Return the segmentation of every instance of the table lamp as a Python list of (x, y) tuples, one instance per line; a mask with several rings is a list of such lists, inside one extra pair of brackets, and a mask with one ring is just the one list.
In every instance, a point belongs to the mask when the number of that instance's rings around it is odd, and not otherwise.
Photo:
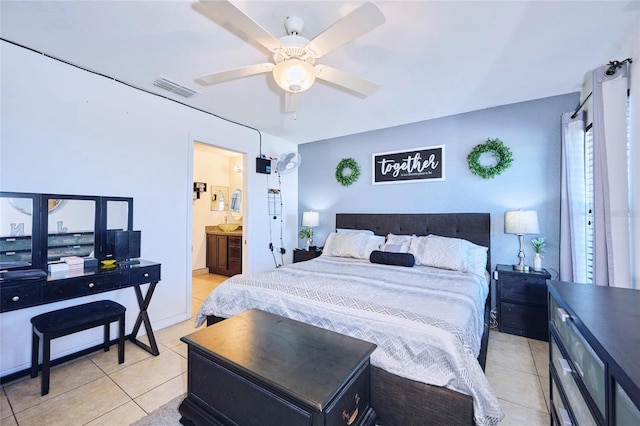
[(517, 265), (513, 265), (514, 270), (525, 272), (529, 270), (529, 266), (524, 264), (524, 258), (525, 256), (523, 246), (525, 234), (535, 234), (539, 233), (539, 228), (537, 212), (533, 210), (519, 210), (515, 211), (509, 211), (505, 212), (504, 221), (504, 232), (510, 234), (516, 234), (519, 239), (520, 247), (518, 255), (519, 259), (519, 263)]

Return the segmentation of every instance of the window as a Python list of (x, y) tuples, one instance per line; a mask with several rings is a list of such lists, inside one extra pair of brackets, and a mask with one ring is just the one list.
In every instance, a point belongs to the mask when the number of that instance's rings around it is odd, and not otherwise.
[(594, 184), (593, 161), (593, 133), (591, 125), (589, 125), (585, 134), (584, 147), (584, 194), (585, 198), (584, 202), (585, 218), (584, 240), (585, 244), (584, 262), (583, 264), (585, 280), (586, 283), (593, 283), (593, 271), (594, 241), (593, 215), (594, 207)]

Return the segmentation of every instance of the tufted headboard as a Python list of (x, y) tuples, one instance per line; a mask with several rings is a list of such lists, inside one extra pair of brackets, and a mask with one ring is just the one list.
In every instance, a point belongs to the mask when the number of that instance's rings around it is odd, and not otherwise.
[(365, 229), (373, 231), (377, 235), (385, 236), (389, 233), (401, 235), (412, 234), (420, 236), (431, 234), (447, 237), (461, 238), (478, 245), (488, 247), (487, 260), (487, 271), (491, 271), (490, 244), (491, 222), (489, 213), (463, 213), (409, 214), (382, 214), (338, 213), (336, 217), (336, 228), (355, 229)]

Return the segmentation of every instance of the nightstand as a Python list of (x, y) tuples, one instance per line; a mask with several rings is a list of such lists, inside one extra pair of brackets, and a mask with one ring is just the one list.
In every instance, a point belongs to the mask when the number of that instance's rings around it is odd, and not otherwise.
[(522, 272), (514, 270), (512, 265), (497, 265), (494, 276), (496, 283), (498, 318), (498, 329), (502, 332), (524, 336), (540, 340), (548, 341), (548, 324), (547, 311), (548, 307), (547, 292), (547, 280), (552, 277), (546, 270)]
[(319, 256), (323, 253), (321, 249), (309, 250), (310, 251), (299, 249), (294, 249), (293, 256), (293, 262), (295, 263), (309, 260)]

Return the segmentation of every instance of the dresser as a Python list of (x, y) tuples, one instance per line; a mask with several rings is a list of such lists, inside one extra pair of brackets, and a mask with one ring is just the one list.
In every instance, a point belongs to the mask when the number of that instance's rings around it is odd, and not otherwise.
[(554, 425), (602, 425), (617, 426), (640, 425), (640, 291), (634, 290), (556, 281), (551, 281), (549, 285), (550, 387), (551, 414)]
[(545, 270), (523, 272), (514, 270), (511, 265), (497, 265), (495, 272), (499, 331), (507, 333), (514, 334), (546, 341), (548, 337), (547, 316), (547, 280), (551, 278), (550, 274)]
[(184, 337), (180, 339), (188, 345), (188, 394), (179, 408), (182, 424), (209, 425), (277, 426), (335, 426), (339, 425), (366, 426), (374, 425), (377, 416), (370, 406), (370, 369), (369, 358), (376, 345), (344, 335), (258, 310), (252, 309)]

